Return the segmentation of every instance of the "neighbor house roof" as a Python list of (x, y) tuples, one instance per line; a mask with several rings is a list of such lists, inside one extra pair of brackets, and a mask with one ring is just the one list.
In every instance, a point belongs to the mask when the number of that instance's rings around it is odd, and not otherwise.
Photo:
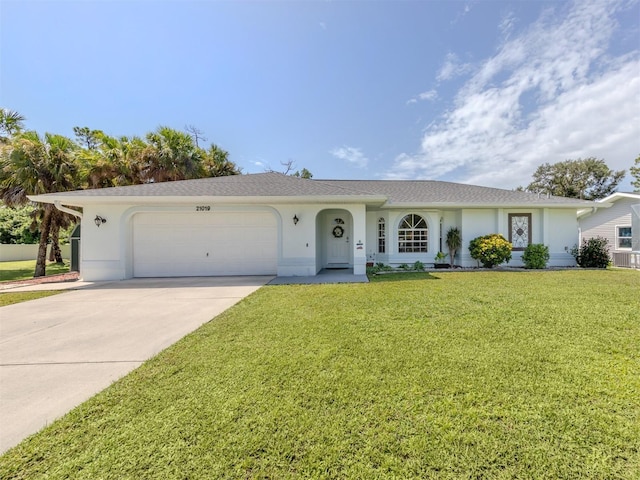
[[(636, 199), (640, 204), (640, 193), (632, 192), (614, 192), (614, 193), (604, 198), (595, 201), (600, 207), (602, 203), (606, 208), (612, 205), (620, 200), (625, 199)], [(578, 217), (582, 217), (594, 213), (593, 209), (589, 208), (585, 208), (578, 211)]]
[(549, 207), (588, 208), (593, 206), (593, 202), (567, 198), (542, 195), (525, 192), (439, 181), (419, 180), (312, 180), (271, 172), (267, 173), (239, 175), (96, 189), (72, 191), (30, 196), (31, 200), (49, 203), (60, 202), (64, 204), (80, 206), (87, 204), (174, 201), (190, 201), (215, 198), (221, 201), (234, 202), (245, 201), (298, 202), (322, 201), (335, 202), (352, 202), (382, 205), (390, 207), (408, 206), (457, 207), (525, 207)]

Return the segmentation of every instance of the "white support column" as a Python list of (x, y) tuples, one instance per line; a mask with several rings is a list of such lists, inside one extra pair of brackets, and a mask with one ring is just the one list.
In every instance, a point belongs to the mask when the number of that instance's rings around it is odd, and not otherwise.
[(361, 275), (366, 274), (366, 254), (367, 250), (366, 241), (366, 205), (356, 205), (349, 208), (353, 218), (353, 266), (355, 275)]
[(541, 213), (542, 215), (542, 227), (543, 231), (542, 234), (542, 243), (547, 246), (549, 246), (550, 239), (549, 234), (549, 208), (544, 208)]

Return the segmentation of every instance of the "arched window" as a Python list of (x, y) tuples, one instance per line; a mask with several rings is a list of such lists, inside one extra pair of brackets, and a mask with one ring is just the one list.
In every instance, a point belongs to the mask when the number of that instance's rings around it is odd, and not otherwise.
[(386, 253), (386, 230), (385, 219), (381, 216), (378, 221), (378, 253)]
[(428, 252), (428, 227), (424, 218), (416, 214), (408, 214), (401, 221), (398, 228), (398, 253), (405, 253)]

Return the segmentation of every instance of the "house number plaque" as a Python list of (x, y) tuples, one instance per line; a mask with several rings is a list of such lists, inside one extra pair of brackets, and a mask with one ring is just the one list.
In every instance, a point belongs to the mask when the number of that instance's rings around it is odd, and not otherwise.
[(196, 211), (199, 212), (209, 211), (211, 210), (211, 206), (207, 205), (198, 205), (200, 206), (196, 206)]

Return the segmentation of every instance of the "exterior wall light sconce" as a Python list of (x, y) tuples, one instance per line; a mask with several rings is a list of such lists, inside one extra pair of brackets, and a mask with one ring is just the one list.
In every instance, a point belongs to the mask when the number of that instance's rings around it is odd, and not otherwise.
[(294, 225), (297, 225), (299, 221), (299, 218), (294, 213), (293, 221)]
[(98, 228), (100, 225), (106, 223), (107, 221), (106, 219), (98, 215), (95, 216), (94, 222)]

